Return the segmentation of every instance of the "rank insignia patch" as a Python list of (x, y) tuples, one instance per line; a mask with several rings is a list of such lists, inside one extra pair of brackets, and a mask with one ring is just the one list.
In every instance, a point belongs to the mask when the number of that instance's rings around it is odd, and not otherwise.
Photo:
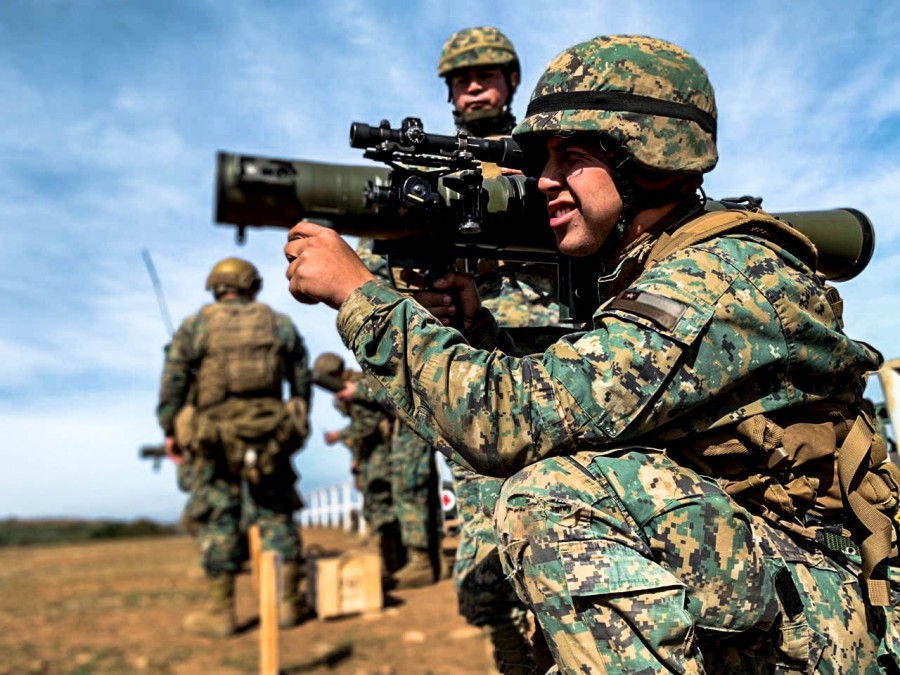
[(633, 289), (628, 289), (617, 296), (605, 309), (610, 310), (618, 310), (639, 316), (655, 323), (666, 330), (671, 330), (675, 327), (687, 308), (687, 305), (676, 300), (647, 292)]

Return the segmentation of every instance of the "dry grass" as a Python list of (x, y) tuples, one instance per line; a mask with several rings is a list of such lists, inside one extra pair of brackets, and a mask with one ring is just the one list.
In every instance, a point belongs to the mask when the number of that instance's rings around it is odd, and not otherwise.
[[(202, 604), (205, 586), (192, 540), (178, 536), (59, 546), (0, 549), (0, 675), (38, 674), (83, 675), (106, 673), (189, 674), (241, 674), (258, 672), (258, 633), (256, 600), (249, 575), (239, 577), (237, 615), (241, 630), (234, 638), (216, 641), (190, 636), (181, 631), (181, 617)], [(282, 672), (288, 675), (324, 673), (441, 674), (490, 672), (485, 643), (477, 630), (469, 628), (457, 615), (452, 582), (446, 580), (430, 588), (394, 593), (396, 604), (376, 615), (350, 617), (322, 622), (314, 620), (281, 633)], [(358, 540), (335, 530), (311, 530), (304, 533), (306, 545), (336, 551), (359, 546)]]

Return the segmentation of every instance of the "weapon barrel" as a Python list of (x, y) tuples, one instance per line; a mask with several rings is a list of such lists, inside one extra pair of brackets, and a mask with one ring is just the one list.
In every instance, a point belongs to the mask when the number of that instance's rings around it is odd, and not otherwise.
[(379, 218), (378, 208), (367, 204), (364, 194), (367, 184), (384, 185), (389, 182), (389, 169), (370, 166), (356, 166), (242, 155), (219, 152), (217, 156), (215, 219), (217, 223), (244, 226), (289, 228), (302, 219), (327, 220), (343, 233), (351, 235), (387, 237), (398, 236), (399, 223), (389, 223), (386, 218)]
[[(215, 219), (216, 223), (246, 227), (272, 227), (289, 228), (302, 219), (322, 221), (342, 234), (386, 240), (435, 236), (445, 225), (447, 231), (456, 231), (457, 194), (440, 184), (439, 191), (444, 202), (443, 213), (426, 223), (416, 217), (401, 217), (395, 209), (369, 204), (364, 194), (369, 186), (388, 187), (390, 170), (378, 167), (334, 164), (243, 155), (220, 152), (217, 156)], [(556, 255), (554, 238), (547, 225), (545, 199), (536, 188), (536, 182), (519, 175), (485, 180), (487, 227), (481, 236), (464, 238), (457, 243), (462, 246), (486, 246), (491, 249), (537, 251), (546, 256)]]

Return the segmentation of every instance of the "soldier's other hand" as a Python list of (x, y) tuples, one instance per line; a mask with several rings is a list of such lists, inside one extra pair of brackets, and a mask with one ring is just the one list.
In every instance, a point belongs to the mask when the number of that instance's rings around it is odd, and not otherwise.
[(340, 431), (329, 431), (324, 433), (324, 439), (327, 445), (332, 445), (336, 443), (340, 440)]
[(309, 222), (301, 221), (290, 230), (284, 252), (289, 264), (286, 274), (291, 294), (300, 302), (314, 304), (321, 301), (335, 309), (341, 306), (351, 292), (374, 277), (355, 253), (337, 233), (332, 230)]
[(174, 438), (175, 437), (166, 437), (164, 444), (164, 450), (167, 457), (177, 465), (183, 464), (185, 460), (181, 450), (178, 446)]
[(360, 467), (357, 461), (353, 460), (350, 465), (350, 470), (352, 474), (356, 475), (360, 473)]
[[(458, 271), (449, 273), (435, 281), (432, 289), (416, 292), (414, 298), (446, 326), (450, 324), (450, 318), (458, 313), (462, 314), (464, 330), (468, 331), (473, 327), (478, 317), (481, 307), (481, 303), (473, 275)], [(453, 302), (456, 295), (456, 303)]]
[(349, 381), (345, 383), (344, 387), (340, 392), (336, 392), (335, 396), (338, 400), (346, 402), (352, 400), (357, 389), (357, 383)]

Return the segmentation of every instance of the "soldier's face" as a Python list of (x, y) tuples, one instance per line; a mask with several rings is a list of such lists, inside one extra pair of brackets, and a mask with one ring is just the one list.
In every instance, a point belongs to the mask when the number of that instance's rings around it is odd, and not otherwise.
[(551, 228), (555, 235), (559, 249), (564, 254), (577, 257), (589, 255), (597, 251), (610, 234), (622, 209), (623, 204), (612, 179), (610, 171), (598, 148), (578, 143), (574, 138), (554, 137), (547, 139), (548, 158), (537, 186), (547, 197)]
[[(501, 109), (506, 103), (510, 94), (508, 86), (502, 70), (498, 67), (470, 67), (454, 71), (450, 76), (451, 99), (456, 110), (461, 113), (470, 113), (484, 109)], [(511, 73), (514, 79), (517, 74)]]

